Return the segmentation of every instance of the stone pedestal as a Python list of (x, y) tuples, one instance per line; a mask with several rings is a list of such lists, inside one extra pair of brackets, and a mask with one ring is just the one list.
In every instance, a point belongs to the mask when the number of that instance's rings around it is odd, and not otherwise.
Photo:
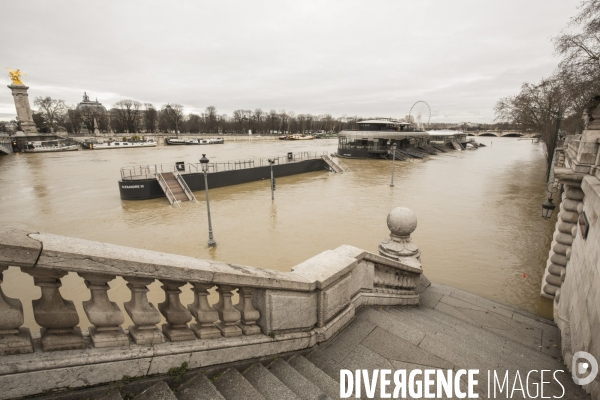
[(25, 134), (39, 134), (33, 120), (32, 113), (29, 102), (27, 90), (30, 88), (24, 85), (17, 85), (14, 84), (6, 86), (11, 89), (14, 100), (18, 118), (22, 129)]
[(392, 210), (388, 216), (387, 221), (388, 228), (391, 232), (389, 238), (383, 240), (379, 246), (379, 254), (385, 257), (412, 265), (416, 261), (420, 261), (420, 252), (418, 246), (412, 242), (410, 235), (417, 228), (417, 218), (413, 211), (405, 207), (397, 207)]

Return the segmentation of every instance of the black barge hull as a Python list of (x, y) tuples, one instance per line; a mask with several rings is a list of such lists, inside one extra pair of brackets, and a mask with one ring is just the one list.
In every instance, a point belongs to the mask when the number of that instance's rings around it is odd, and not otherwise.
[[(270, 166), (259, 167), (208, 173), (207, 177), (209, 189), (251, 182), (266, 179), (270, 179)], [(155, 178), (142, 179), (122, 180), (118, 181), (121, 200), (142, 200), (161, 197), (166, 197), (158, 182)], [(317, 171), (322, 170), (326, 170), (328, 167), (325, 161), (319, 158), (285, 164), (277, 164), (273, 166), (273, 173), (275, 177), (285, 176)], [(202, 173), (185, 173), (181, 175), (191, 190), (196, 191), (204, 190), (204, 177)]]

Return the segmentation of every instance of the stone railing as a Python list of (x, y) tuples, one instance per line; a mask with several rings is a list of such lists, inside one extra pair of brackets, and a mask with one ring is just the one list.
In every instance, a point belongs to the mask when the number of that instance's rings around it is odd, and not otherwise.
[[(24, 327), (24, 311), (22, 301), (5, 296), (0, 285), (0, 387), (0, 400), (43, 392), (120, 380), (124, 376), (136, 377), (164, 373), (186, 361), (190, 369), (302, 349), (327, 340), (352, 320), (358, 307), (364, 304), (375, 305), (418, 304), (422, 269), (417, 246), (410, 241), (410, 234), (416, 227), (416, 218), (410, 209), (396, 208), (387, 219), (392, 232), (389, 239), (382, 242), (379, 256), (348, 245), (326, 251), (294, 267), (290, 273), (286, 273), (119, 246), (47, 234), (8, 230), (0, 231), (0, 284), (3, 270), (17, 266), (23, 273), (33, 277), (33, 284), (41, 289), (41, 298), (32, 301), (31, 308), (35, 321), (41, 328), (38, 334)], [(90, 292), (90, 299), (81, 304), (91, 326), (83, 330), (79, 327), (80, 317), (66, 287), (61, 290), (61, 280), (68, 273), (77, 273)], [(132, 298), (120, 306), (108, 297), (109, 283), (117, 277), (125, 279)], [(156, 280), (161, 282), (165, 300), (156, 306), (147, 300), (148, 285)], [(181, 287), (191, 284), (194, 301), (186, 306), (180, 301)], [(218, 300), (210, 305), (208, 290), (216, 287)], [(124, 310), (134, 323), (124, 330)], [(236, 293), (239, 300), (234, 304), (233, 298)]]

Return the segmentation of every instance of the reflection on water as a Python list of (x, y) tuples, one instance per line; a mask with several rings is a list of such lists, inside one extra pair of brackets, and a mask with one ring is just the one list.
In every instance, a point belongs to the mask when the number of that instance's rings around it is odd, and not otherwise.
[[(390, 185), (391, 162), (380, 160), (344, 160), (353, 173), (333, 174), (323, 171), (278, 178), (275, 202), (271, 201), (269, 180), (210, 190), (212, 221), (217, 246), (211, 249), (206, 246), (208, 235), (206, 207), (203, 192), (196, 193), (200, 204), (183, 203), (181, 208), (171, 207), (165, 198), (142, 201), (121, 201), (117, 186), (120, 166), (177, 162), (197, 162), (203, 151), (211, 161), (284, 155), (289, 151), (336, 152), (336, 140), (317, 140), (305, 142), (235, 142), (211, 146), (167, 146), (109, 151), (83, 151), (52, 154), (22, 154), (0, 157), (0, 219), (3, 225), (32, 230), (284, 271), (321, 252), (347, 243), (376, 253), (380, 241), (389, 234), (385, 223), (388, 212), (396, 206), (404, 205), (414, 210), (418, 217), (418, 227), (412, 238), (421, 247), (424, 272), (431, 280), (450, 285), (551, 318), (551, 302), (539, 297), (539, 287), (551, 238), (553, 223), (540, 218), (540, 205), (544, 197), (544, 156), (541, 146), (512, 138), (477, 138), (481, 142), (494, 145), (471, 151), (449, 153), (409, 162), (396, 162), (393, 189)], [(33, 279), (11, 267), (5, 274), (4, 292), (23, 301), (27, 326), (35, 327), (31, 310), (31, 300), (39, 297), (39, 289), (33, 285)], [(70, 273), (63, 281), (62, 292), (65, 298), (76, 301), (83, 328), (89, 325), (80, 303), (90, 297), (81, 277)], [(123, 279), (119, 278), (110, 283), (109, 296), (120, 305), (131, 297)], [(154, 303), (165, 300), (158, 282), (153, 282), (149, 296)], [(189, 286), (183, 288), (182, 301), (187, 304), (193, 301)]]

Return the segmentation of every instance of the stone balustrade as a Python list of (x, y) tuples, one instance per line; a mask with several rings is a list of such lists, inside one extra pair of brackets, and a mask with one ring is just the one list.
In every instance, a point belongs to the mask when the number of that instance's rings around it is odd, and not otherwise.
[[(65, 378), (58, 386), (70, 387), (119, 380), (123, 375), (140, 376), (164, 372), (185, 360), (193, 368), (305, 348), (330, 338), (353, 319), (356, 309), (364, 304), (377, 305), (418, 305), (422, 271), (417, 246), (410, 241), (410, 234), (416, 227), (416, 218), (410, 209), (396, 208), (387, 220), (392, 235), (380, 245), (380, 256), (348, 245), (326, 251), (298, 265), (287, 273), (52, 235), (11, 229), (0, 231), (0, 361), (0, 387), (11, 382), (11, 390), (0, 394), (0, 399), (32, 394), (53, 389), (60, 371), (71, 370), (78, 379)], [(2, 291), (2, 273), (9, 267), (18, 267), (25, 274), (32, 276), (34, 285), (41, 289), (41, 296), (30, 304), (34, 319), (41, 330), (33, 333), (25, 327), (23, 305), (19, 299), (8, 298)], [(69, 273), (75, 273), (82, 279), (90, 293), (89, 300), (83, 302), (82, 307), (91, 326), (80, 327), (80, 317), (61, 280)], [(118, 277), (125, 279), (132, 298), (123, 304), (117, 304), (109, 298), (110, 283)], [(156, 305), (148, 301), (149, 284), (159, 280), (165, 301)], [(183, 305), (179, 294), (188, 283), (192, 287), (193, 303)], [(34, 386), (23, 384), (33, 372), (46, 374), (48, 381), (39, 380)], [(99, 365), (114, 367), (101, 376), (93, 369)], [(209, 304), (209, 290), (215, 288), (218, 296), (216, 303)], [(133, 324), (124, 329), (125, 311)], [(141, 366), (132, 373), (132, 360)], [(164, 317), (165, 324), (157, 326)]]

